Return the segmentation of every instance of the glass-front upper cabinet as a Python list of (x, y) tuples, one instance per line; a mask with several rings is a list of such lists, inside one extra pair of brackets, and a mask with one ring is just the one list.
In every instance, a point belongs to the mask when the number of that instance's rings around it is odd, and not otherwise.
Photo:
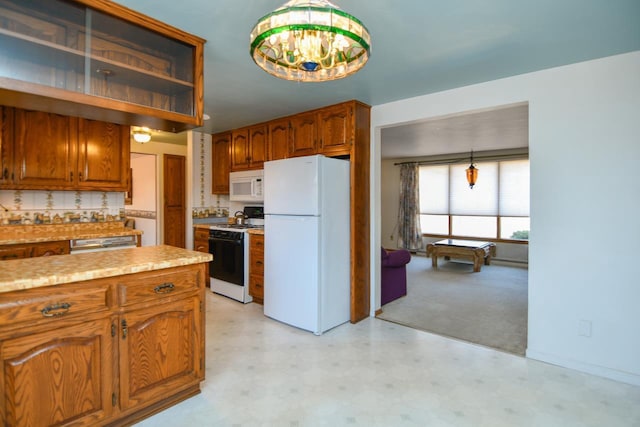
[[(105, 0), (0, 0), (0, 93), (4, 104), (22, 107), (44, 108), (48, 111), (172, 131), (179, 131), (202, 125), (203, 103), (202, 99), (203, 53), (204, 40), (154, 20), (115, 3)], [(41, 101), (55, 98), (55, 103)]]

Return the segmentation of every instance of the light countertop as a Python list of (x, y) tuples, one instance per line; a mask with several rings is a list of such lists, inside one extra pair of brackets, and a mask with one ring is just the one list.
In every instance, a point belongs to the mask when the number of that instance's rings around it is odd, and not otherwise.
[(212, 261), (212, 255), (165, 245), (129, 248), (109, 251), (8, 260), (0, 262), (0, 292), (6, 292), (61, 284), (155, 270)]
[(5, 245), (25, 243), (32, 243), (81, 239), (134, 235), (141, 235), (143, 231), (126, 228), (120, 223), (105, 223), (101, 224), (81, 223), (82, 224), (56, 225), (9, 226), (4, 226), (0, 227), (0, 245)]

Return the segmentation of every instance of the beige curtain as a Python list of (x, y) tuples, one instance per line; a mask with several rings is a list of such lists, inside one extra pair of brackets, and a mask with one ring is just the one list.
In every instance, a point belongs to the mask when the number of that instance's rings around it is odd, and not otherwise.
[(398, 243), (399, 247), (414, 251), (418, 250), (422, 248), (422, 239), (420, 222), (419, 183), (419, 166), (417, 163), (401, 164), (400, 177), (400, 194), (398, 220), (399, 238)]

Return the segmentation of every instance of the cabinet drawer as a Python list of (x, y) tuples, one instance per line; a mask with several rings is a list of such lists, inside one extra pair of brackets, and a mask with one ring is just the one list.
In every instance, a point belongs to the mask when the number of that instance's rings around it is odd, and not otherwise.
[(264, 279), (262, 275), (252, 274), (251, 273), (249, 281), (249, 291), (250, 295), (256, 298), (263, 299), (264, 297)]
[(249, 248), (251, 253), (258, 252), (263, 253), (264, 249), (264, 236), (262, 235), (257, 235), (253, 234), (255, 235), (251, 235)]
[(155, 301), (164, 298), (198, 289), (200, 280), (197, 268), (181, 269), (181, 270), (171, 269), (164, 272), (160, 271), (152, 272), (147, 275), (141, 275), (136, 277), (129, 282), (123, 282), (119, 284), (119, 296), (121, 305), (126, 306), (138, 303)]
[(195, 229), (194, 235), (194, 239), (197, 240), (204, 240), (208, 241), (209, 237), (209, 233), (210, 234), (208, 229)]
[(264, 271), (264, 258), (262, 254), (256, 254), (252, 252), (250, 256), (250, 263), (249, 268), (250, 274), (258, 274), (262, 275)]
[(58, 291), (51, 286), (20, 291), (3, 293), (0, 294), (0, 324), (5, 325), (23, 322), (31, 322), (64, 318), (77, 314), (88, 314), (108, 308), (109, 294), (109, 284), (104, 282), (97, 285), (85, 283), (71, 284), (61, 286)]
[(29, 245), (14, 244), (16, 245), (12, 245), (0, 246), (0, 261), (2, 260), (19, 259), (31, 257), (32, 247)]

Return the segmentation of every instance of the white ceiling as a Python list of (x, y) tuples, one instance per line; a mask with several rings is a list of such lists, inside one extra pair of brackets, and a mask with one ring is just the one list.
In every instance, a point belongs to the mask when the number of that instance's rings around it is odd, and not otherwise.
[[(269, 75), (255, 65), (249, 55), (249, 33), (259, 18), (282, 5), (283, 0), (116, 0), (121, 4), (206, 39), (204, 72), (205, 112), (212, 117), (201, 130), (210, 133), (232, 129), (352, 99), (374, 106), (398, 100), (557, 66), (628, 52), (640, 49), (640, 0), (544, 0), (532, 1), (494, 0), (452, 0), (439, 2), (420, 0), (335, 0), (334, 4), (357, 17), (367, 26), (372, 38), (372, 57), (360, 72), (341, 80), (322, 83), (304, 83), (285, 81)], [(415, 130), (406, 129), (407, 134), (416, 134)], [(407, 144), (422, 144), (415, 139)]]
[(397, 158), (418, 157), (474, 151), (476, 152), (516, 148), (528, 147), (528, 104), (522, 103), (514, 105), (472, 112), (466, 112), (449, 116), (428, 119), (418, 122), (382, 129), (381, 133), (382, 141), (381, 158)]

